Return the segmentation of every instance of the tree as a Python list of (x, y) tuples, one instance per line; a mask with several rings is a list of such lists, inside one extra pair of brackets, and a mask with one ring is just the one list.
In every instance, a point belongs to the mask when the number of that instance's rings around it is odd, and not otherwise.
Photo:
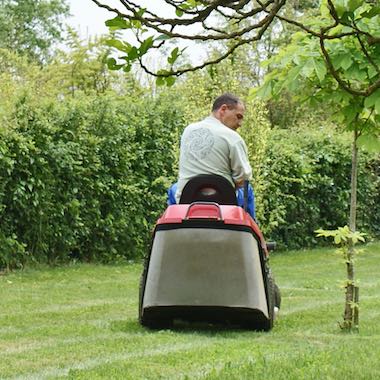
[(0, 0), (0, 48), (3, 48), (16, 51), (19, 54), (25, 55), (31, 59), (35, 59), (41, 62), (47, 59), (50, 55), (52, 46), (56, 43), (62, 40), (62, 31), (64, 18), (69, 15), (69, 8), (65, 0), (20, 0), (16, 1), (8, 0)]
[(106, 63), (106, 59), (110, 49), (104, 44), (104, 37), (96, 37), (85, 41), (81, 40), (75, 31), (69, 30), (68, 37), (65, 42), (69, 49), (60, 50), (56, 52), (49, 65), (45, 65), (43, 75), (47, 77), (53, 92), (57, 91), (60, 96), (70, 94), (73, 98), (77, 92), (82, 92), (88, 95), (92, 93), (101, 94), (106, 92), (116, 81), (117, 73), (108, 71)]
[[(380, 8), (371, 1), (322, 1), (319, 19), (309, 19), (302, 23), (279, 16), (283, 20), (299, 27), (302, 31), (293, 36), (292, 42), (271, 61), (272, 66), (278, 66), (265, 78), (267, 79), (258, 93), (267, 98), (277, 95), (286, 89), (309, 101), (313, 105), (331, 110), (331, 114), (339, 125), (352, 133), (352, 160), (349, 229), (345, 237), (348, 243), (346, 259), (347, 269), (346, 298), (343, 328), (350, 330), (358, 321), (357, 303), (358, 299), (358, 288), (355, 283), (354, 262), (354, 245), (356, 237), (358, 145), (362, 144), (371, 149), (380, 150)], [(341, 232), (346, 230), (339, 230), (337, 235), (327, 236), (341, 236)]]

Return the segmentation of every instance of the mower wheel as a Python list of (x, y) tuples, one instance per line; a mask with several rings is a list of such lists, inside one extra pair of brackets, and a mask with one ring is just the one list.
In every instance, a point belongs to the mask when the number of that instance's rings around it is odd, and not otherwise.
[(275, 284), (270, 271), (267, 275), (267, 290), (268, 290), (267, 294), (268, 300), (267, 298), (268, 310), (269, 318), (267, 319), (263, 325), (263, 330), (265, 331), (269, 331), (273, 328), (274, 318), (275, 296)]
[(142, 316), (143, 300), (147, 275), (148, 269), (149, 257), (145, 257), (143, 267), (143, 271), (140, 279), (139, 290), (139, 307), (138, 314), (139, 324), (144, 325)]
[(282, 301), (280, 289), (276, 283), (274, 283), (274, 306), (280, 309), (281, 305), (281, 299)]

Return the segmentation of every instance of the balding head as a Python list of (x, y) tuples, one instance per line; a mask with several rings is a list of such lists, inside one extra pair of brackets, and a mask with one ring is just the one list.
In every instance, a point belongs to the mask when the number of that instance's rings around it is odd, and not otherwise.
[(244, 116), (245, 111), (245, 107), (242, 101), (237, 97), (229, 93), (225, 93), (217, 98), (214, 102), (212, 108), (212, 115), (225, 125), (231, 129), (236, 130), (241, 126)]

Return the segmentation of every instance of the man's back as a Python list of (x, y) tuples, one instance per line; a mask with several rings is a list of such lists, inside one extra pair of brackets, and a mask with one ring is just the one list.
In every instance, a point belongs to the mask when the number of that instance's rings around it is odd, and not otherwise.
[(251, 169), (247, 157), (247, 149), (245, 143), (238, 133), (225, 125), (213, 116), (210, 116), (200, 122), (189, 125), (184, 131), (181, 140), (181, 149), (179, 167), (179, 178), (176, 196), (177, 204), (179, 200), (183, 189), (190, 178), (202, 174), (216, 174), (225, 177), (234, 187), (237, 182), (251, 177)]

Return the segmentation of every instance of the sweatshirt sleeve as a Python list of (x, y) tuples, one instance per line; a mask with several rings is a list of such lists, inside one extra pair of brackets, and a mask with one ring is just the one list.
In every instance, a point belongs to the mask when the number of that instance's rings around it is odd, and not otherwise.
[(230, 154), (230, 158), (232, 171), (232, 177), (235, 183), (244, 180), (250, 180), (252, 176), (252, 169), (249, 162), (248, 158), (247, 149), (246, 145), (242, 139), (231, 146)]

